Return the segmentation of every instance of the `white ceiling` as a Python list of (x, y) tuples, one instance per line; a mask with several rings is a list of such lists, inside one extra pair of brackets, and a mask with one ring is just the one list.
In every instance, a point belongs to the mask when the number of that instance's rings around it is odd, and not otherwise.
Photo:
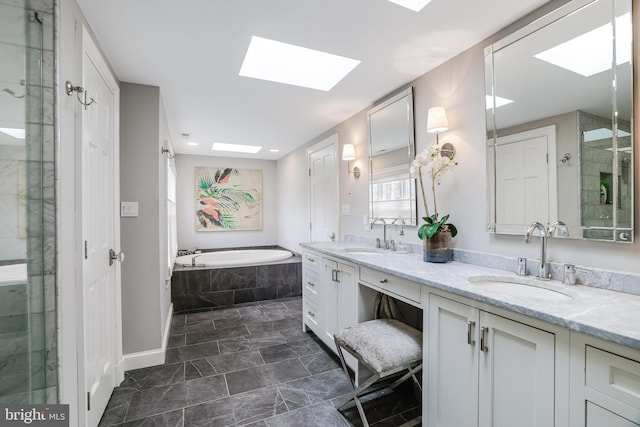
[[(210, 149), (213, 142), (219, 142), (265, 146), (257, 155), (231, 154), (227, 156), (267, 159), (278, 159), (398, 88), (468, 48), (545, 3), (548, 0), (434, 0), (418, 13), (383, 0), (77, 0), (107, 57), (121, 81), (160, 86), (175, 152), (203, 155), (222, 155)], [(339, 55), (363, 61), (328, 93), (238, 76), (250, 39), (254, 35)], [(190, 133), (189, 139), (201, 143), (198, 147), (188, 146), (181, 133)], [(268, 152), (272, 148), (280, 149), (279, 153)]]

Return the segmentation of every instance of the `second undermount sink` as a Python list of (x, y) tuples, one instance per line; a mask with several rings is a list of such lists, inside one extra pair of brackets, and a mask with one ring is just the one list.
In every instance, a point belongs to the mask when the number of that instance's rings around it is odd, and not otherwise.
[(371, 248), (355, 247), (353, 248), (345, 248), (344, 251), (353, 255), (382, 255), (382, 254), (379, 250)]
[(549, 281), (541, 281), (534, 278), (498, 276), (477, 276), (469, 278), (470, 282), (483, 288), (520, 297), (525, 297), (552, 300), (564, 300), (571, 299), (575, 296), (573, 292), (559, 287), (557, 282)]

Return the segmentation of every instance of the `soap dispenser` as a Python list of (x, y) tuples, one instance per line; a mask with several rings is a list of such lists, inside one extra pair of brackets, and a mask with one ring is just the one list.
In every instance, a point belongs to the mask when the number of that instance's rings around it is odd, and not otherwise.
[(409, 253), (409, 251), (404, 242), (404, 228), (403, 230), (404, 223), (404, 219), (402, 219), (401, 224), (401, 228), (399, 234), (396, 253), (397, 252), (398, 253), (404, 254)]

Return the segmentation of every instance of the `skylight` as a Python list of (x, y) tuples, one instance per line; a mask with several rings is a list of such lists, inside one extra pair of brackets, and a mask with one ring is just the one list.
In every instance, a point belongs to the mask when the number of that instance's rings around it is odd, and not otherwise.
[(212, 151), (220, 151), (242, 153), (249, 153), (254, 154), (260, 151), (263, 148), (260, 146), (246, 145), (236, 144), (218, 143), (214, 143), (212, 147)]
[(20, 139), (25, 139), (25, 129), (15, 128), (0, 128), (0, 132), (4, 133), (15, 138)]
[(428, 4), (432, 0), (387, 0), (389, 1), (396, 4), (414, 11), (418, 12)]
[[(495, 107), (497, 108), (514, 102), (515, 101), (509, 99), (497, 96), (495, 96)], [(486, 95), (486, 108), (487, 110), (492, 108), (493, 106), (493, 97), (490, 95)]]
[[(583, 135), (583, 142), (590, 142), (602, 140), (607, 139), (611, 139), (613, 135), (612, 129), (606, 128), (599, 128), (593, 130), (585, 131)], [(617, 134), (619, 139), (620, 138), (632, 135), (628, 132), (618, 129)]]
[[(610, 69), (613, 59), (613, 50), (611, 41), (613, 32), (612, 25), (609, 23), (581, 35), (533, 56), (534, 57), (581, 75), (588, 77)], [(632, 31), (631, 17), (628, 13), (616, 18), (616, 63), (620, 65), (630, 61), (631, 49), (623, 47), (631, 45)]]
[(289, 44), (255, 36), (253, 36), (242, 65), (239, 75), (264, 80), (315, 89), (325, 91), (329, 91), (358, 65), (360, 61), (319, 51)]

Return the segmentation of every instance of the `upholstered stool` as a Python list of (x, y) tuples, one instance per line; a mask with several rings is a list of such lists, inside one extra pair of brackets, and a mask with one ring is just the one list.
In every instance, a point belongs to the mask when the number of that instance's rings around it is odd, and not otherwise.
[[(365, 427), (369, 425), (359, 398), (363, 392), (379, 380), (406, 370), (409, 371), (393, 383), (390, 387), (394, 388), (411, 377), (421, 390), (420, 384), (414, 375), (422, 369), (422, 332), (397, 320), (389, 319), (379, 319), (361, 323), (354, 326), (345, 328), (334, 335), (334, 339), (343, 368), (353, 387), (353, 391), (349, 399), (341, 405), (338, 410), (354, 399), (361, 418)], [(350, 375), (344, 358), (343, 349), (353, 356), (374, 374), (357, 387)]]

